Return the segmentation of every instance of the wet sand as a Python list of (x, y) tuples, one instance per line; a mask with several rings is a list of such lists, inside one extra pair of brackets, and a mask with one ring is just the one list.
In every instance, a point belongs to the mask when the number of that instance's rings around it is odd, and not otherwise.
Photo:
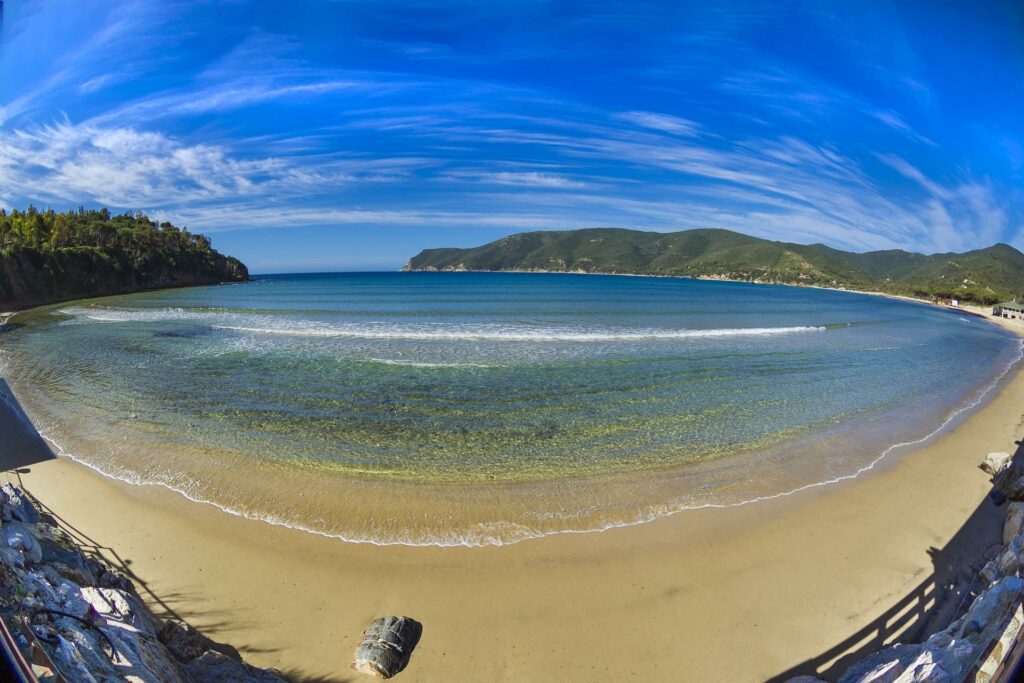
[(376, 616), (402, 613), (424, 622), (424, 637), (401, 681), (765, 680), (818, 655), (872, 623), (931, 576), (955, 566), (989, 541), (996, 528), (957, 534), (967, 522), (991, 514), (984, 503), (989, 484), (977, 465), (989, 450), (1013, 450), (1024, 434), (1024, 376), (1018, 374), (987, 406), (927, 447), (889, 462), (860, 479), (740, 508), (684, 512), (648, 524), (591, 534), (554, 536), (504, 547), (434, 548), (356, 545), (237, 518), (154, 487), (137, 487), (105, 479), (66, 459), (34, 465), (23, 481), (35, 495), (101, 546), (110, 546), (144, 585), (144, 594), (159, 613), (162, 603), (216, 639), (238, 646), (251, 662), (318, 680), (362, 679), (348, 667), (361, 630)]

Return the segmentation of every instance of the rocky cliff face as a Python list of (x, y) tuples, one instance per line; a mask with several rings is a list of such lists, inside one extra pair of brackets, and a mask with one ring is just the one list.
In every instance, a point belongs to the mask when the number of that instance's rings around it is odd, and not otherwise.
[(131, 581), (95, 557), (85, 554), (48, 514), (41, 513), (25, 493), (9, 483), (0, 489), (0, 613), (27, 661), (41, 664), (71, 683), (94, 683), (98, 681), (127, 681), (153, 683), (285, 683), (276, 672), (255, 668), (245, 663), (234, 648), (211, 641), (183, 622), (157, 620), (145, 607)]

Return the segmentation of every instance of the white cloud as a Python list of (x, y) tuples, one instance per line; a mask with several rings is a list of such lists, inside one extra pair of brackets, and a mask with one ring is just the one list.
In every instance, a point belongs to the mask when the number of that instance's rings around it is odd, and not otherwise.
[(621, 112), (614, 115), (615, 119), (642, 127), (682, 136), (694, 136), (699, 133), (701, 126), (697, 123), (691, 120), (667, 114), (641, 111)]
[(158, 133), (142, 132), (128, 128), (101, 128), (89, 125), (76, 126), (66, 122), (29, 131), (18, 131), (0, 138), (0, 178), (4, 186), (18, 195), (32, 197), (44, 196), (78, 202), (88, 199), (106, 205), (124, 207), (206, 200), (250, 194), (259, 186), (289, 177), (281, 163), (272, 159), (241, 160), (232, 158), (221, 146), (187, 145)]
[(585, 183), (554, 174), (537, 172), (520, 172), (502, 171), (500, 172), (484, 174), (480, 177), (482, 181), (503, 185), (524, 186), (541, 188), (571, 189), (587, 187)]

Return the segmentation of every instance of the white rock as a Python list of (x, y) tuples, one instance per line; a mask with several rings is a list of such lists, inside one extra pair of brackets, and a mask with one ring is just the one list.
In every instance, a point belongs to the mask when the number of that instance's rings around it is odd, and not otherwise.
[(154, 626), (145, 615), (143, 608), (134, 597), (120, 590), (108, 588), (83, 587), (79, 589), (81, 597), (101, 615), (105, 618), (110, 626), (144, 633), (149, 636), (156, 637), (156, 632)]
[(1024, 528), (1024, 502), (1015, 501), (1009, 504), (1007, 511), (1007, 516), (1004, 524), (1002, 538), (1003, 544), (1009, 544), (1015, 536), (1020, 536)]
[(1010, 464), (1012, 457), (1009, 453), (1003, 452), (991, 452), (986, 457), (984, 461), (978, 466), (984, 471), (993, 477)]
[(1007, 576), (992, 584), (990, 588), (975, 599), (968, 611), (959, 622), (954, 637), (958, 639), (965, 639), (982, 648), (993, 640), (1010, 608), (1024, 593), (1024, 580), (1013, 576)]
[(1021, 566), (1022, 556), (1022, 551), (1024, 551), (1024, 537), (1014, 537), (998, 557), (996, 560), (997, 565), (1001, 573), (1005, 575), (1017, 574)]
[(10, 548), (21, 551), (25, 556), (26, 559), (35, 564), (41, 562), (42, 556), (42, 551), (40, 546), (28, 529), (20, 523), (12, 522), (5, 525), (2, 529), (5, 544)]

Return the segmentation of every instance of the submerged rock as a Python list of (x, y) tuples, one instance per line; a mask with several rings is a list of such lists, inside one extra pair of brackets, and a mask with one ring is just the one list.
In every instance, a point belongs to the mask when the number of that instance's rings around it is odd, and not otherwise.
[(361, 641), (356, 650), (352, 666), (357, 671), (380, 678), (388, 679), (401, 672), (408, 664), (413, 650), (418, 643), (422, 634), (422, 624), (408, 617), (390, 616), (374, 620), (364, 633)]

